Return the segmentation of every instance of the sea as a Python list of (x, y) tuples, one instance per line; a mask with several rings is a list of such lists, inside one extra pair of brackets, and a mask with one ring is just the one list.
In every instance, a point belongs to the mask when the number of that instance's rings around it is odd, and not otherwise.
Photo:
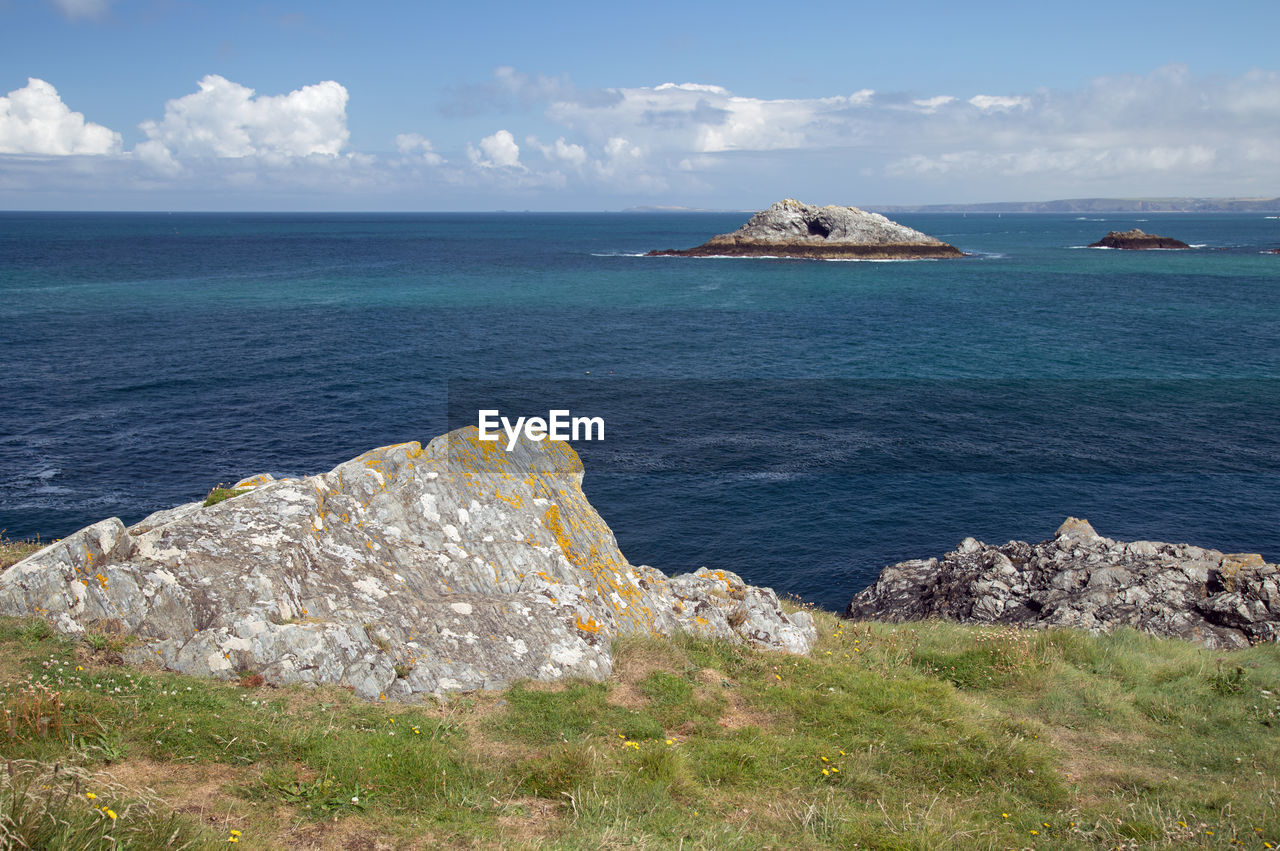
[[(266, 471), (278, 477), (320, 473), (375, 446), (432, 438), (494, 409), (513, 420), (561, 410), (604, 421), (602, 440), (578, 440), (586, 491), (630, 560), (676, 574), (709, 565), (837, 612), (888, 563), (942, 555), (969, 535), (991, 543), (1044, 540), (1068, 516), (1085, 517), (1107, 537), (1182, 542), (1280, 560), (1280, 254), (1280, 219), (1260, 214), (901, 214), (894, 218), (967, 251), (965, 259), (887, 262), (645, 257), (650, 249), (691, 247), (743, 223), (744, 213), (216, 214), (3, 212), (0, 221), (0, 524), (6, 537), (58, 538), (108, 516), (134, 523), (152, 511), (201, 498), (214, 486)], [(1107, 232), (1136, 227), (1192, 243), (1192, 251), (1119, 251), (1086, 248)]]

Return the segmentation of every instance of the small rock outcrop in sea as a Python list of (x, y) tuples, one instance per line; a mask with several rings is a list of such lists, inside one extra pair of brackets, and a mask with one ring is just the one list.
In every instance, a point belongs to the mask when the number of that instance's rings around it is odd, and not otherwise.
[(418, 699), (425, 693), (500, 688), (516, 679), (605, 678), (611, 671), (610, 638), (621, 633), (690, 633), (745, 642), (758, 648), (807, 653), (817, 634), (809, 613), (785, 614), (772, 590), (750, 586), (732, 572), (706, 569), (672, 578), (651, 567), (628, 564), (609, 529), (581, 492), (582, 464), (568, 443), (522, 441), (510, 453), (467, 428), (437, 438), (424, 447), (415, 442), (375, 449), (318, 476), (277, 480), (265, 475), (236, 484), (248, 491), (212, 506), (194, 503), (155, 513), (129, 529), (116, 517), (96, 523), (30, 556), (0, 574), (0, 614), (41, 616), (65, 633), (106, 632), (134, 636), (125, 658), (195, 675), (230, 677), (252, 671), (271, 683), (333, 683), (351, 687), (365, 698)]
[(754, 216), (735, 232), (716, 236), (704, 244), (690, 249), (651, 251), (648, 256), (744, 256), (831, 259), (911, 259), (961, 257), (963, 253), (947, 243), (873, 213), (853, 207), (830, 206), (818, 207), (787, 198)]
[(1088, 522), (1068, 517), (1052, 540), (1033, 545), (1016, 540), (997, 548), (968, 538), (941, 559), (907, 561), (885, 568), (875, 583), (855, 596), (844, 613), (848, 618), (899, 621), (940, 618), (964, 622), (1074, 627), (1102, 632), (1126, 625), (1161, 636), (1184, 638), (1212, 648), (1233, 648), (1280, 640), (1280, 569), (1256, 554), (1229, 554), (1188, 545), (1140, 541), (1124, 543), (1098, 536)]
[(1191, 247), (1186, 243), (1172, 238), (1148, 234), (1140, 229), (1135, 228), (1128, 231), (1111, 231), (1099, 241), (1089, 245), (1090, 248), (1109, 248), (1133, 250), (1152, 249), (1187, 249)]

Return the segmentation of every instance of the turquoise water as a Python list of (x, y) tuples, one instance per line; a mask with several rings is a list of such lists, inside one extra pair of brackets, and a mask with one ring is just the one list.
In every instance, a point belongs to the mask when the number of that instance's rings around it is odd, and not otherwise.
[[(433, 436), (471, 419), (487, 393), (540, 412), (572, 402), (575, 412), (608, 412), (605, 443), (579, 446), (587, 465), (586, 488), (630, 559), (674, 572), (712, 564), (836, 609), (894, 559), (939, 555), (968, 534), (994, 541), (1046, 538), (1066, 514), (1086, 515), (1106, 536), (1179, 540), (1279, 557), (1280, 268), (1280, 221), (1255, 215), (1108, 217), (905, 215), (897, 218), (972, 253), (963, 260), (874, 263), (641, 257), (651, 248), (686, 247), (741, 224), (742, 214), (209, 215), (0, 213), (0, 391), (9, 413), (0, 423), (0, 526), (9, 535), (60, 536), (108, 515), (131, 521), (251, 473), (316, 473), (376, 445)], [(1136, 226), (1202, 246), (1191, 252), (1118, 252), (1082, 248), (1108, 231)]]

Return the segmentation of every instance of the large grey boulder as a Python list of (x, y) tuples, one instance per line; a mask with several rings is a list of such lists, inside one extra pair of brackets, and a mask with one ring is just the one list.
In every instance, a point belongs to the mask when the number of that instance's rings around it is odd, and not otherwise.
[(764, 256), (830, 259), (902, 259), (960, 257), (964, 254), (949, 244), (880, 215), (849, 206), (814, 206), (792, 199), (785, 199), (758, 213), (736, 231), (712, 237), (708, 242), (690, 249), (651, 251), (649, 256)]
[(899, 621), (940, 618), (970, 623), (994, 623), (1075, 627), (1097, 632), (1129, 626), (1158, 635), (1184, 638), (1212, 648), (1233, 648), (1280, 640), (1280, 569), (1257, 554), (1229, 554), (1188, 545), (1145, 541), (1121, 542), (1099, 536), (1087, 521), (1068, 517), (1051, 540), (1033, 545), (1016, 540), (997, 548), (968, 538), (941, 559), (913, 560), (885, 567), (875, 583), (853, 597), (844, 615), (849, 618)]
[(318, 476), (277, 481), (266, 475), (236, 483), (248, 492), (208, 507), (193, 503), (154, 514), (128, 529), (115, 517), (89, 526), (0, 573), (0, 614), (43, 616), (64, 632), (109, 631), (137, 636), (126, 657), (195, 675), (230, 677), (250, 671), (273, 683), (337, 683), (369, 698), (419, 699), (423, 694), (502, 687), (515, 679), (605, 678), (611, 670), (610, 638), (623, 633), (691, 633), (740, 641), (762, 649), (807, 653), (817, 634), (808, 613), (784, 614), (773, 590), (749, 586), (732, 572), (706, 569), (670, 579), (655, 568), (628, 564), (609, 529), (581, 492), (582, 465), (569, 444), (523, 440), (510, 452), (477, 438), (473, 427), (440, 436), (424, 447), (415, 442), (375, 449)]

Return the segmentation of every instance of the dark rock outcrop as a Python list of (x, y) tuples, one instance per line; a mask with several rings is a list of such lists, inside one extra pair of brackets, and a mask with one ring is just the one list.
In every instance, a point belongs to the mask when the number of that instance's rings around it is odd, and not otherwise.
[(844, 613), (847, 618), (898, 621), (940, 618), (962, 622), (1071, 627), (1106, 632), (1126, 625), (1158, 635), (1184, 638), (1212, 648), (1233, 648), (1280, 640), (1280, 568), (1255, 554), (1229, 554), (1188, 545), (1140, 541), (1125, 543), (1098, 536), (1088, 522), (1068, 517), (1052, 540), (1033, 545), (1015, 540), (997, 548), (968, 538), (941, 559), (912, 560), (886, 567), (875, 583), (854, 597)]
[(724, 256), (829, 259), (921, 259), (961, 257), (963, 253), (947, 243), (873, 213), (853, 207), (828, 206), (818, 207), (787, 198), (755, 215), (736, 232), (716, 236), (704, 244), (690, 249), (651, 251), (648, 256)]
[(1187, 243), (1172, 238), (1149, 234), (1137, 228), (1126, 231), (1112, 231), (1100, 240), (1090, 245), (1091, 248), (1110, 248), (1132, 250), (1155, 249), (1190, 249)]
[(610, 638), (623, 633), (694, 633), (776, 650), (806, 653), (817, 635), (809, 613), (785, 614), (772, 590), (750, 586), (730, 571), (704, 569), (676, 577), (627, 562), (608, 527), (580, 490), (584, 469), (568, 443), (522, 439), (511, 452), (477, 439), (475, 427), (440, 436), (424, 447), (415, 442), (372, 450), (321, 475), (279, 481), (265, 475), (236, 484), (247, 491), (210, 507), (197, 502), (156, 513), (129, 528), (113, 517), (70, 535), (0, 573), (0, 614), (42, 616), (63, 632), (112, 631), (135, 637), (125, 657), (194, 675), (228, 677), (247, 670), (272, 683), (331, 683), (350, 687), (363, 697), (414, 700), (424, 694), (500, 687), (516, 679), (605, 678), (611, 670)]

